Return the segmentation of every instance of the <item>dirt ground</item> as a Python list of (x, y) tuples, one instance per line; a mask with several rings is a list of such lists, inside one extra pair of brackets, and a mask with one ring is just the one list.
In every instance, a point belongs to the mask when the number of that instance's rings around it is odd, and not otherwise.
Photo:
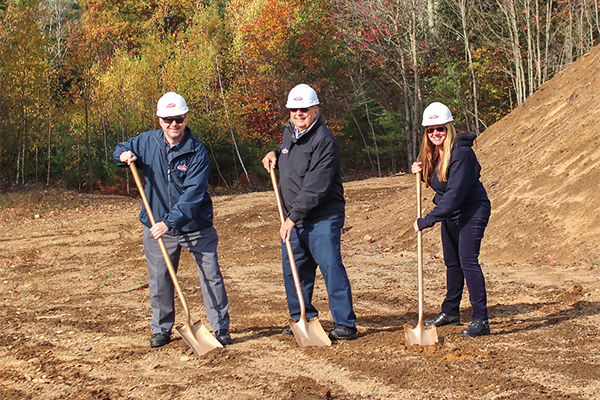
[[(600, 227), (597, 198), (600, 166), (596, 124), (600, 70), (597, 49), (540, 89), (530, 100), (480, 136), (477, 152), (484, 169), (482, 178), (492, 201), (493, 214), (484, 241), (481, 259), (487, 283), (492, 335), (472, 340), (459, 335), (471, 318), (467, 292), (462, 302), (461, 327), (439, 327), (439, 346), (405, 346), (403, 324), (417, 322), (416, 241), (411, 227), (416, 211), (414, 176), (406, 175), (346, 182), (347, 218), (341, 249), (353, 289), (359, 337), (356, 341), (334, 343), (331, 347), (300, 348), (294, 338), (280, 334), (288, 319), (281, 273), (276, 203), (272, 191), (214, 197), (215, 225), (220, 235), (220, 260), (230, 300), (233, 345), (196, 357), (178, 334), (170, 345), (156, 349), (149, 348), (149, 297), (138, 213), (142, 202), (123, 196), (88, 195), (50, 189), (0, 195), (0, 358), (0, 399), (332, 399), (343, 400), (432, 399), (598, 399), (600, 390), (600, 253), (596, 246)], [(445, 290), (445, 274), (439, 243), (438, 227), (424, 233), (425, 263), (425, 317), (437, 315)], [(179, 276), (195, 319), (205, 319), (196, 268), (188, 253), (183, 254)], [(319, 276), (314, 296), (324, 330), (333, 329), (323, 282)], [(431, 191), (425, 190), (425, 206), (431, 209)]]

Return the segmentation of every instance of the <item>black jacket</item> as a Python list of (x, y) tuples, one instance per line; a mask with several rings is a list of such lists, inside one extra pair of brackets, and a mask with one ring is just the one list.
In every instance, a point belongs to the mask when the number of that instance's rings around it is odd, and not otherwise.
[[(113, 158), (115, 163), (120, 166), (127, 166), (119, 160), (120, 154), (128, 150), (133, 152), (137, 157), (136, 165), (143, 170), (146, 182), (145, 192), (157, 223), (163, 221), (169, 227), (171, 235), (197, 231), (213, 225), (213, 210), (211, 198), (208, 192), (209, 160), (207, 152), (203, 144), (191, 134), (190, 129), (186, 127), (185, 136), (179, 144), (179, 153), (169, 164), (167, 157), (164, 133), (162, 129), (145, 132), (117, 145)], [(147, 213), (143, 206), (139, 217), (140, 221), (148, 227), (152, 227)]]
[(333, 217), (343, 217), (345, 212), (345, 203), (341, 175), (339, 147), (332, 134), (322, 121), (320, 113), (316, 121), (309, 131), (296, 140), (294, 136), (294, 126), (291, 121), (287, 123), (283, 135), (283, 140), (279, 149), (275, 151), (278, 159), (277, 164), (280, 171), (280, 180), (279, 184), (285, 215), (297, 224), (304, 222), (315, 222)]
[(430, 185), (436, 193), (433, 203), (437, 206), (426, 216), (418, 220), (418, 225), (421, 230), (431, 227), (437, 222), (450, 218), (470, 217), (489, 218), (491, 206), (484, 187), (479, 179), (481, 167), (472, 148), (476, 135), (469, 133), (456, 138), (451, 154), (446, 182), (440, 182), (437, 176), (437, 171), (434, 172)]

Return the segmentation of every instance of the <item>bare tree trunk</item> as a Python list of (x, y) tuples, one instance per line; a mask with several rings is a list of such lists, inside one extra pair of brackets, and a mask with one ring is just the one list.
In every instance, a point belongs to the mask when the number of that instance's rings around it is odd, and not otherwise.
[(600, 14), (599, 16), (600, 6), (598, 0), (594, 0), (593, 2), (594, 4), (593, 5), (595, 17), (595, 27), (597, 31), (599, 36), (600, 36)]
[(515, 4), (512, 2), (506, 2), (501, 0), (497, 0), (497, 4), (505, 16), (508, 27), (513, 58), (514, 76), (513, 86), (514, 86), (516, 96), (517, 104), (521, 104), (525, 101), (526, 95), (526, 85), (520, 49), (519, 30), (517, 20), (517, 14), (515, 8)]
[(568, 16), (569, 14), (569, 22), (566, 27), (564, 43), (564, 62), (561, 66), (561, 70), (572, 63), (573, 59), (573, 24), (574, 24), (572, 8), (572, 2), (568, 0), (567, 5), (569, 9)]
[(542, 69), (541, 71), (543, 61), (541, 55), (540, 39), (541, 35), (540, 17), (539, 0), (535, 0), (535, 23), (536, 31), (535, 29), (536, 49), (536, 88), (539, 88), (543, 82), (542, 81)]
[(104, 169), (107, 177), (108, 175), (109, 177), (109, 168), (108, 166), (110, 161), (109, 156), (107, 144), (107, 135), (106, 122), (106, 118), (104, 113), (101, 114), (101, 119), (103, 134), (103, 147), (105, 155), (104, 165)]
[[(123, 89), (122, 82), (119, 86), (120, 98), (119, 97), (120, 125), (120, 134), (121, 138), (120, 141), (123, 142), (125, 141), (125, 131), (124, 127), (125, 123), (125, 105), (124, 107), (125, 102), (123, 98)], [(129, 168), (125, 168), (126, 180), (126, 193), (130, 196), (130, 183)]]
[[(406, 137), (405, 141), (407, 165), (409, 169), (411, 165), (417, 159), (419, 151), (418, 144), (418, 134), (414, 127), (413, 119), (414, 119), (415, 112), (411, 106), (411, 99), (412, 95), (410, 92), (410, 86), (407, 72), (405, 68), (400, 68), (400, 74), (402, 78), (402, 83), (395, 81), (396, 85), (401, 88), (402, 92), (404, 107), (404, 129)], [(404, 53), (401, 53), (401, 60), (403, 65), (405, 65), (405, 57)]]
[(416, 133), (419, 129), (420, 116), (422, 108), (422, 97), (420, 87), (420, 79), (419, 75), (420, 73), (417, 49), (417, 12), (416, 8), (417, 4), (413, 3), (413, 7), (410, 8), (409, 35), (411, 55), (413, 78), (413, 95), (411, 111), (412, 117), (411, 119), (412, 123), (412, 133), (414, 137), (414, 141), (416, 144), (417, 137)]
[[(358, 76), (359, 82), (355, 84), (355, 80), (351, 78), (354, 89), (355, 94), (360, 98), (361, 102), (364, 106), (365, 110), (365, 114), (370, 129), (370, 133), (372, 137), (374, 146), (374, 151), (375, 155), (378, 174), (378, 177), (381, 177), (381, 166), (378, 147), (377, 140), (377, 136), (376, 136), (373, 123), (371, 119), (370, 110), (368, 106), (368, 99), (365, 88), (365, 83), (361, 75)], [(368, 149), (366, 146), (367, 153), (368, 155)]]
[(92, 195), (94, 191), (93, 182), (92, 168), (91, 153), (91, 148), (89, 134), (89, 118), (88, 105), (87, 94), (84, 100), (85, 122), (86, 148), (87, 148), (87, 163), (88, 169), (89, 191)]
[(215, 55), (215, 60), (217, 71), (220, 90), (221, 95), (226, 115), (227, 121), (229, 126), (232, 139), (236, 154), (242, 167), (245, 174), (247, 180), (249, 184), (252, 184), (240, 154), (230, 120), (227, 106), (225, 98), (221, 79), (221, 75), (219, 66), (218, 57), (219, 56)]
[(207, 146), (210, 150), (213, 160), (219, 176), (223, 181), (227, 187), (229, 189), (230, 189), (230, 185), (227, 182), (222, 174), (217, 160), (214, 153), (212, 146)]
[(16, 184), (20, 183), (19, 182), (20, 175), (21, 169), (20, 171), (21, 165), (20, 167), (21, 159), (21, 150), (22, 148), (20, 144), (17, 151), (17, 161), (16, 170), (17, 168), (16, 177)]
[[(352, 117), (355, 124), (360, 134), (369, 163), (370, 167), (371, 173), (374, 171), (375, 167), (372, 160), (371, 156), (368, 150), (368, 145), (364, 134), (354, 115), (350, 106), (347, 101), (344, 101), (347, 107), (348, 111)], [(350, 76), (351, 81), (353, 85), (354, 87), (355, 85), (352, 76)]]
[(528, 96), (530, 96), (534, 93), (535, 89), (535, 82), (533, 66), (534, 53), (532, 36), (531, 21), (531, 0), (526, 0), (524, 5), (525, 9), (526, 27), (527, 49), (527, 71), (528, 90), (529, 88)]
[(469, 65), (469, 69), (471, 77), (473, 101), (473, 109), (475, 124), (475, 132), (478, 136), (480, 133), (478, 111), (478, 100), (477, 81), (475, 73), (470, 44), (468, 28), (468, 9), (470, 9), (471, 2), (467, 0), (459, 0), (458, 4), (461, 21), (462, 31), (462, 35), (464, 43), (465, 51)]
[(47, 166), (46, 185), (49, 185), (50, 181), (51, 161), (51, 139), (52, 135), (51, 134), (52, 130), (51, 125), (52, 127), (51, 120), (51, 110), (49, 107), (48, 114), (48, 126), (47, 147)]
[(544, 57), (545, 61), (544, 66), (543, 77), (542, 82), (546, 82), (548, 78), (549, 51), (550, 41), (550, 31), (552, 12), (552, 1), (547, 1), (546, 13), (545, 40), (545, 55)]

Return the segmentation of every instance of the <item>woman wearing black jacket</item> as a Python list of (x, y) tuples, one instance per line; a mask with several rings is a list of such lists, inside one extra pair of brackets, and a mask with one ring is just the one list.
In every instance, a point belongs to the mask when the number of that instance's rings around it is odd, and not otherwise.
[(434, 320), (425, 322), (425, 326), (460, 325), (459, 310), (465, 279), (469, 291), (472, 308), (472, 321), (468, 328), (462, 331), (463, 336), (474, 337), (490, 334), (487, 307), (487, 300), (484, 277), (478, 261), (481, 243), (490, 216), (491, 206), (485, 190), (479, 179), (481, 167), (472, 148), (476, 135), (471, 133), (458, 135), (454, 127), (452, 114), (444, 104), (435, 101), (424, 110), (422, 125), (426, 127), (422, 142), (419, 161), (412, 164), (412, 173), (421, 172), (426, 185), (432, 187), (436, 193), (434, 200), (435, 208), (423, 218), (417, 219), (413, 225), (416, 232), (431, 227), (437, 222), (441, 222), (441, 233), (444, 259), (447, 270), (447, 293), (442, 305), (442, 311)]

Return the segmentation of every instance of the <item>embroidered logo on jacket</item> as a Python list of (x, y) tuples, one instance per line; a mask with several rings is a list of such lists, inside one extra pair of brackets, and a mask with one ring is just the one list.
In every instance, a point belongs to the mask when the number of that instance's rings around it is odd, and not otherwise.
[(289, 152), (287, 148), (284, 148), (281, 153), (283, 154), (287, 154)]
[(184, 172), (188, 170), (188, 167), (184, 165), (179, 165), (181, 166), (177, 166), (177, 169)]

